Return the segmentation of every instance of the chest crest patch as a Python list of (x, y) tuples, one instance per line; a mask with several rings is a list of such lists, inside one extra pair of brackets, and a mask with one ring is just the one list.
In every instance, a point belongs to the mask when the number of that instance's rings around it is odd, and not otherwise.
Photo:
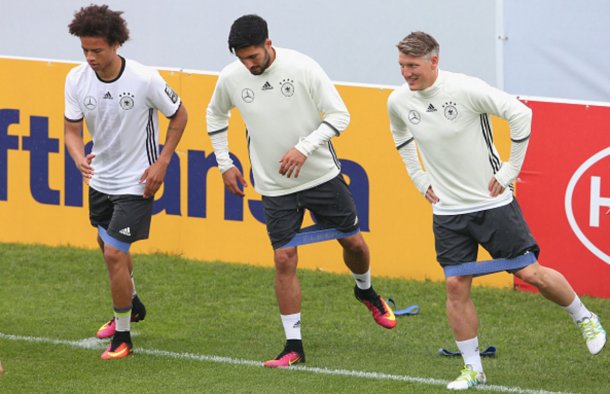
[(290, 97), (294, 95), (295, 89), (293, 83), (294, 81), (289, 79), (285, 79), (281, 82), (280, 82), (282, 94), (286, 97)]
[(119, 103), (120, 107), (124, 110), (129, 110), (133, 108), (135, 103), (134, 98), (130, 93), (124, 93), (119, 95)]
[(443, 105), (444, 111), (444, 115), (447, 119), (451, 121), (455, 120), (458, 116), (457, 103), (451, 102), (447, 102)]

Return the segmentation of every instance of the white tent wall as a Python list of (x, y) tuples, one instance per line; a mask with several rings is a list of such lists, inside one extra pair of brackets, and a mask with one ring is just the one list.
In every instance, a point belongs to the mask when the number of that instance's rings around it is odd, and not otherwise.
[(610, 0), (581, 0), (577, 2), (565, 0), (504, 0), (504, 33), (507, 38), (504, 42), (504, 67), (505, 89), (513, 94), (593, 101), (610, 102)]
[[(194, 1), (188, 0), (105, 0), (112, 10), (122, 10), (130, 28), (132, 38), (119, 52), (125, 56), (150, 66), (179, 68), (218, 72), (236, 58), (228, 51), (227, 38), (231, 24), (239, 16), (250, 13), (257, 13), (268, 21), (271, 39), (276, 46), (295, 49), (311, 56), (321, 64), (332, 80), (367, 84), (398, 85), (403, 83), (398, 66), (396, 44), (412, 31), (423, 30), (435, 36), (440, 43), (444, 68), (476, 75), (496, 86), (495, 27), (496, 0), (435, 0), (423, 2), (410, 0), (385, 0), (381, 2), (366, 0), (316, 0), (300, 1), (270, 0), (255, 2), (240, 0), (223, 1), (213, 0)], [(65, 0), (50, 2), (43, 0), (0, 0), (0, 55), (83, 61), (79, 40), (69, 35), (67, 26), (78, 8), (91, 4), (92, 0)]]
[[(514, 94), (609, 102), (610, 98), (610, 60), (607, 49), (610, 45), (610, 2), (605, 0), (583, 0), (576, 2), (565, 0), (431, 0), (426, 2), (410, 0), (386, 0), (379, 2), (364, 0), (310, 0), (306, 2), (271, 0), (254, 3), (242, 0), (223, 1), (213, 0), (106, 0), (111, 9), (123, 10), (133, 38), (121, 48), (121, 54), (152, 66), (218, 72), (235, 58), (227, 49), (227, 36), (232, 21), (243, 14), (258, 13), (269, 22), (271, 38), (276, 46), (294, 48), (316, 59), (333, 80), (353, 83), (396, 86), (403, 83), (397, 64), (396, 43), (411, 31), (422, 30), (434, 35), (441, 45), (441, 68), (477, 76), (494, 86)], [(65, 0), (50, 2), (43, 0), (0, 0), (0, 56), (23, 57), (83, 61), (79, 40), (69, 35), (67, 29), (75, 10), (90, 4), (89, 0)]]

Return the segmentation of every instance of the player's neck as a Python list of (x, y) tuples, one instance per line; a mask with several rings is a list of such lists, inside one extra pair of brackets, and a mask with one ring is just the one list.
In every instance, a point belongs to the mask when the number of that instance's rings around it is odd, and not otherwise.
[(271, 47), (270, 54), (270, 59), (269, 66), (271, 66), (276, 58), (276, 52), (275, 48)]
[(99, 78), (104, 81), (112, 81), (116, 79), (119, 75), (123, 66), (123, 59), (118, 55), (116, 55), (112, 62), (108, 66), (103, 69), (96, 72)]

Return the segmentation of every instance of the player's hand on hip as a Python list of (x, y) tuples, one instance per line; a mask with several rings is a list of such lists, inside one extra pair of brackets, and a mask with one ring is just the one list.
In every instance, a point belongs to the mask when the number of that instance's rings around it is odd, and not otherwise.
[(86, 156), (85, 156), (82, 161), (78, 164), (78, 168), (82, 174), (83, 180), (87, 185), (89, 184), (89, 180), (93, 177), (94, 173), (94, 168), (90, 166), (93, 159), (96, 155), (94, 154), (90, 154)]
[(294, 177), (297, 178), (299, 174), (301, 168), (305, 161), (306, 161), (307, 157), (295, 148), (291, 148), (279, 161), (281, 164), (279, 172), (282, 175), (286, 175), (289, 179), (294, 170)]
[(168, 167), (157, 161), (147, 168), (141, 178), (139, 182), (140, 183), (144, 182), (146, 179), (146, 183), (143, 195), (144, 198), (148, 198), (154, 195), (159, 189), (163, 183), (167, 168)]
[(248, 186), (240, 170), (236, 167), (232, 167), (226, 171), (222, 175), (224, 184), (231, 193), (244, 198), (245, 194), (239, 187), (240, 183), (244, 187)]
[(435, 194), (431, 185), (426, 192), (425, 198), (432, 204), (435, 204), (441, 200), (435, 195)]
[(490, 197), (496, 197), (504, 192), (505, 188), (499, 183), (495, 177), (492, 177), (492, 178), (489, 184), (488, 189), (490, 193)]

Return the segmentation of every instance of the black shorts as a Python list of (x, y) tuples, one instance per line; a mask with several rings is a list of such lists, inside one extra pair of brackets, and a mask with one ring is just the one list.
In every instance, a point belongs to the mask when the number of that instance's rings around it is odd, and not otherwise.
[(148, 238), (154, 201), (154, 197), (145, 198), (137, 195), (108, 195), (89, 188), (89, 199), (90, 219), (91, 225), (95, 227), (102, 226), (110, 236), (120, 241), (131, 244), (136, 241)]
[(510, 204), (497, 208), (471, 213), (456, 215), (433, 215), (433, 227), (437, 260), (442, 266), (473, 262), (477, 260), (478, 248), (479, 244), (485, 248), (494, 259), (504, 258), (509, 259), (515, 258), (528, 252), (533, 252), (538, 259), (540, 250), (528, 227), (516, 198)]
[(286, 195), (273, 197), (263, 196), (262, 200), (268, 234), (274, 250), (280, 248), (289, 242), (299, 231), (303, 221), (305, 209), (311, 210), (319, 226), (323, 229), (334, 228), (343, 232), (352, 232), (359, 228), (359, 222), (356, 207), (351, 192), (342, 175), (338, 176), (320, 185), (309, 189)]

